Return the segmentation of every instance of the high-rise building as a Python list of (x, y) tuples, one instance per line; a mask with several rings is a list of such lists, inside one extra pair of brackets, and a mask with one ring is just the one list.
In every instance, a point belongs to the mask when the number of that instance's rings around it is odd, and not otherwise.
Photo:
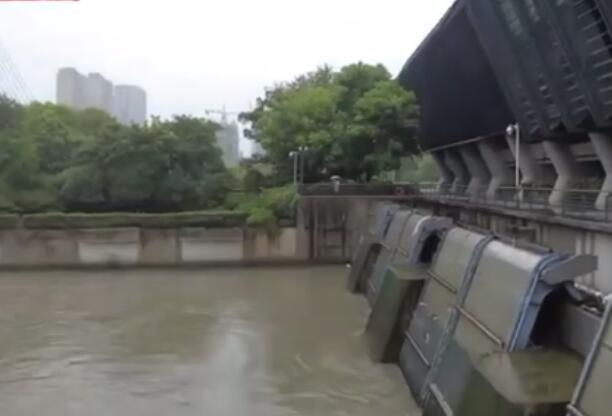
[(57, 103), (79, 110), (90, 108), (100, 109), (115, 117), (120, 122), (124, 124), (144, 124), (147, 116), (147, 96), (145, 90), (139, 87), (126, 85), (114, 86), (112, 82), (108, 80), (98, 73), (92, 73), (86, 76), (79, 73), (75, 68), (64, 68), (59, 70), (57, 77)]
[(74, 109), (80, 110), (86, 108), (85, 95), (85, 77), (73, 68), (64, 68), (59, 70), (57, 77), (57, 82), (56, 101), (58, 104), (65, 105)]
[(102, 110), (112, 114), (113, 104), (113, 84), (99, 73), (92, 73), (87, 76), (84, 88), (86, 92), (85, 98), (86, 102), (86, 108), (93, 108)]
[(126, 124), (145, 124), (147, 113), (147, 98), (146, 91), (139, 87), (126, 85), (117, 85), (114, 90), (114, 96), (113, 113), (119, 122)]
[(221, 127), (218, 131), (216, 136), (217, 140), (217, 146), (223, 151), (223, 160), (227, 168), (231, 168), (239, 164), (240, 158), (239, 142), (240, 138), (239, 129), (236, 122), (229, 123), (224, 119), (221, 123)]

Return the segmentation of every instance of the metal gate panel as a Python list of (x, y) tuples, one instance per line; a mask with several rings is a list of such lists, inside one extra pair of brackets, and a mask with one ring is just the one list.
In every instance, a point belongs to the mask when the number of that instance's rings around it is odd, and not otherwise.
[(393, 218), (393, 215), (399, 210), (399, 206), (395, 204), (382, 203), (376, 205), (374, 209), (372, 221), (370, 222), (369, 233), (372, 235), (377, 237), (381, 240), (383, 239)]
[(366, 286), (366, 296), (371, 307), (375, 304), (377, 295), (382, 285), (385, 274), (393, 259), (396, 251), (399, 246), (401, 237), (402, 237), (404, 228), (408, 219), (413, 215), (412, 211), (400, 211), (395, 213), (383, 241), (382, 248), (375, 265), (371, 276), (366, 276), (367, 285)]
[(382, 242), (393, 218), (394, 213), (399, 210), (399, 206), (395, 204), (383, 203), (378, 203), (369, 209), (368, 220), (363, 229), (356, 249), (353, 258), (347, 281), (347, 286), (350, 292), (355, 293), (365, 290), (366, 287), (364, 283), (365, 275), (372, 267), (372, 263), (376, 262), (380, 249), (380, 245)]
[(440, 236), (446, 231), (452, 227), (453, 223), (450, 218), (425, 216), (414, 214), (407, 221), (400, 239), (399, 245), (393, 260), (394, 265), (408, 266), (417, 265), (421, 262), (421, 257), (427, 241), (432, 235), (437, 234)]
[[(467, 398), (474, 388), (473, 381), (476, 370), (474, 364), (480, 358), (495, 353), (506, 353), (526, 348), (542, 304), (547, 294), (560, 285), (596, 267), (590, 256), (565, 256), (552, 253), (536, 253), (499, 241), (491, 241), (484, 249), (472, 278), (463, 303), (458, 304), (459, 317), (455, 330), (450, 329), (447, 349), (442, 348), (434, 362), (425, 398), (425, 407), (447, 405), (454, 414), (462, 414)], [(481, 389), (482, 399), (494, 402), (505, 403), (498, 393), (490, 386)]]
[(394, 252), (383, 246), (370, 275), (364, 277), (366, 290), (366, 296), (369, 306), (372, 307), (375, 303), (378, 292), (382, 283), (382, 280), (387, 269), (391, 264)]
[(461, 286), (470, 282), (474, 264), (481, 253), (482, 246), (490, 239), (482, 235), (456, 227), (450, 229), (445, 235), (435, 260), (433, 268), (430, 273), (431, 277), (426, 284), (407, 331), (405, 341), (400, 354), (400, 366), (414, 395), (420, 397), (443, 341), (456, 315), (455, 307), (457, 302), (457, 296), (464, 292)]
[(487, 246), (474, 276), (472, 284), (464, 306), (465, 312), (476, 319), (505, 345), (509, 345), (525, 298), (528, 294), (534, 278), (534, 273), (544, 256), (521, 250), (498, 241), (494, 241)]
[(432, 270), (432, 274), (436, 276), (448, 285), (455, 291), (459, 289), (475, 248), (485, 237), (482, 235), (458, 227), (454, 227), (448, 231), (434, 260)]

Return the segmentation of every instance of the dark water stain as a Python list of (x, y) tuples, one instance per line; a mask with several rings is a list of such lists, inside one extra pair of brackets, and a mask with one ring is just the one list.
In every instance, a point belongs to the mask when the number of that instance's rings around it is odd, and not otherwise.
[(416, 415), (417, 411), (396, 367), (373, 364), (369, 361), (361, 335), (366, 312), (366, 301), (344, 292), (345, 268), (326, 267), (307, 269), (256, 269), (189, 271), (70, 272), (3, 274), (0, 278), (0, 415), (17, 416), (198, 415), (230, 416), (351, 415)]

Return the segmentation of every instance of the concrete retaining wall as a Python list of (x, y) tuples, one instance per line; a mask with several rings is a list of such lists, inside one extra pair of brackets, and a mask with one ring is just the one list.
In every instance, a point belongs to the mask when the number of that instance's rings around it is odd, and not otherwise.
[(307, 260), (304, 245), (299, 243), (300, 234), (296, 228), (282, 228), (277, 235), (269, 235), (264, 232), (238, 228), (191, 228), (171, 229), (111, 228), (109, 229), (33, 230), (20, 229), (0, 231), (0, 267), (38, 267), (53, 266), (57, 267), (150, 266), (162, 266), (245, 263), (257, 261), (266, 262)]

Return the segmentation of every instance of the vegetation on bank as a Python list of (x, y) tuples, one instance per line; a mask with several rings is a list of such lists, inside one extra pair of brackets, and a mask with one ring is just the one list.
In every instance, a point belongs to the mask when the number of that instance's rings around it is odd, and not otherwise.
[[(155, 225), (171, 227), (228, 223), (277, 230), (283, 220), (294, 220), (297, 195), (293, 184), (296, 162), (304, 182), (328, 182), (333, 175), (347, 181), (364, 182), (389, 179), (388, 171), (400, 171), (415, 179), (429, 176), (430, 164), (426, 159), (406, 168), (405, 160), (417, 160), (420, 153), (416, 140), (418, 132), (418, 108), (414, 94), (400, 87), (383, 66), (359, 63), (336, 70), (324, 67), (268, 89), (253, 111), (240, 116), (253, 127), (246, 133), (263, 147), (265, 153), (244, 161), (231, 172), (224, 166), (220, 149), (216, 145), (216, 124), (206, 119), (188, 116), (176, 116), (169, 120), (154, 118), (144, 126), (124, 126), (102, 111), (92, 109), (75, 111), (63, 106), (47, 103), (20, 104), (0, 95), (0, 215), (0, 227), (67, 228)], [(394, 179), (405, 180), (402, 173)]]
[(383, 66), (358, 63), (334, 71), (328, 66), (300, 76), (291, 82), (277, 85), (267, 89), (264, 97), (258, 99), (256, 109), (242, 115), (242, 119), (251, 123), (253, 128), (248, 134), (265, 149), (266, 155), (253, 162), (259, 164), (268, 164), (275, 174), (259, 180), (269, 179), (266, 185), (282, 185), (292, 181), (294, 165), (290, 154), (299, 150), (304, 169), (304, 181), (309, 183), (329, 180), (331, 176), (337, 175), (346, 180), (369, 182), (382, 172), (397, 170), (400, 166), (402, 157), (420, 155), (417, 143), (419, 109), (414, 94), (403, 89)]
[(62, 106), (37, 103), (24, 106), (0, 96), (0, 211), (22, 213), (57, 211), (68, 212), (108, 212), (123, 211), (146, 212), (165, 212), (210, 209), (222, 206), (227, 189), (232, 185), (232, 177), (223, 164), (215, 137), (216, 125), (208, 120), (185, 116), (179, 116), (167, 121), (156, 119), (144, 126), (122, 126), (106, 113), (96, 110), (74, 111)]

